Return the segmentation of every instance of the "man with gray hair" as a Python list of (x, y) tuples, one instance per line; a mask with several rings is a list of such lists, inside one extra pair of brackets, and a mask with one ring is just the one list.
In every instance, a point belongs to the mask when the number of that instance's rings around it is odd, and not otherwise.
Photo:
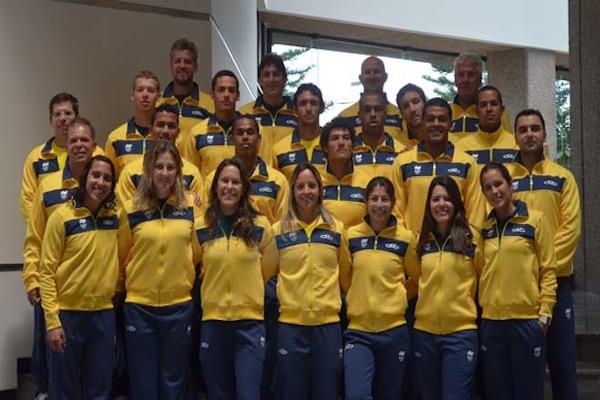
[[(457, 89), (457, 94), (454, 100), (451, 104), (452, 112), (452, 123), (450, 140), (457, 144), (462, 138), (471, 134), (477, 132), (479, 124), (476, 108), (478, 95), (478, 91), (482, 83), (483, 62), (478, 55), (469, 53), (461, 53), (454, 61), (454, 83)], [(512, 132), (510, 118), (505, 110), (502, 116), (502, 125), (505, 130)]]

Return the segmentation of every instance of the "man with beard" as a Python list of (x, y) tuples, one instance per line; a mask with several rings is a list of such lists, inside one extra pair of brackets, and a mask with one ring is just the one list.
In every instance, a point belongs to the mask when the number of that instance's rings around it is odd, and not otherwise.
[(403, 119), (403, 131), (407, 133), (409, 142), (408, 147), (411, 148), (425, 138), (425, 128), (423, 122), (423, 106), (427, 100), (423, 89), (416, 85), (409, 83), (402, 87), (398, 92), (396, 99), (397, 104)]

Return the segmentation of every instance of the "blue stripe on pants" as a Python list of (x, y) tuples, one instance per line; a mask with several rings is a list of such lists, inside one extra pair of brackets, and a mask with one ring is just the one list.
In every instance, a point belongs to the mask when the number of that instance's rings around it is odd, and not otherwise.
[(344, 376), (346, 400), (365, 400), (369, 399), (386, 400), (398, 400), (401, 396), (402, 387), (409, 356), (409, 344), (408, 331), (406, 325), (377, 333), (370, 333), (353, 330), (345, 331), (344, 364)]
[(472, 399), (474, 394), (477, 362), (478, 344), (477, 330), (467, 330), (445, 335), (436, 335), (415, 329), (414, 334), (414, 351), (421, 398), (425, 400), (465, 400)]
[(547, 360), (551, 378), (553, 397), (555, 399), (578, 399), (576, 364), (575, 337), (575, 324), (572, 294), (572, 277), (557, 277), (558, 285), (556, 303), (554, 307), (552, 322), (548, 329), (547, 340)]
[(337, 399), (341, 374), (341, 357), (342, 347), (340, 324), (334, 323), (315, 326), (306, 326), (282, 323), (280, 321), (278, 335), (279, 389), (280, 399), (291, 400), (322, 399)]
[(265, 330), (263, 322), (253, 320), (225, 321), (205, 320), (202, 324), (202, 340), (200, 346), (200, 357), (204, 376), (206, 381), (208, 398), (212, 400), (259, 400), (265, 348)]
[(185, 395), (190, 354), (191, 330), (191, 321), (193, 310), (192, 301), (170, 306), (158, 307), (145, 306), (132, 303), (125, 303), (124, 307), (125, 325), (125, 334), (130, 382), (130, 399), (135, 400), (147, 400), (151, 399), (172, 400), (181, 400)]
[[(49, 397), (53, 400), (69, 400), (81, 398), (85, 399), (104, 400), (110, 399), (115, 350), (115, 318), (114, 313), (111, 309), (99, 311), (60, 311), (59, 317), (66, 337), (64, 352), (48, 351), (49, 371)], [(79, 394), (83, 393), (83, 397)]]
[(49, 349), (47, 349), (47, 341), (45, 320), (41, 301), (33, 305), (34, 317), (34, 321), (33, 344), (31, 360), (31, 371), (36, 387), (37, 393), (48, 393), (48, 371), (46, 354)]
[(482, 362), (483, 376), (486, 396), (486, 400), (543, 400), (543, 394), (545, 357), (545, 337), (538, 320), (496, 320), (482, 319), (480, 329), (480, 355)]

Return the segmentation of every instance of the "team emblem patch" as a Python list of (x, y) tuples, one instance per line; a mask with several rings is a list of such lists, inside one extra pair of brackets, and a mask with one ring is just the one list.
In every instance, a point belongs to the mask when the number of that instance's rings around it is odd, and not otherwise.
[(66, 200), (68, 196), (69, 193), (68, 190), (61, 190), (60, 192), (60, 196), (62, 200)]
[(132, 149), (132, 143), (126, 143), (125, 146), (125, 151), (128, 153), (130, 153)]
[(398, 352), (398, 358), (400, 362), (404, 362), (405, 358), (405, 352), (406, 351), (402, 350)]
[(207, 135), (207, 142), (208, 144), (212, 144), (214, 141), (214, 136), (212, 135)]
[(85, 229), (87, 226), (87, 220), (85, 219), (79, 219), (79, 224), (82, 229)]
[(296, 154), (294, 153), (290, 153), (289, 156), (289, 161), (293, 163), (294, 161), (295, 163), (296, 158)]
[(468, 350), (467, 353), (467, 360), (468, 362), (472, 362), (474, 358), (475, 352), (471, 350)]
[(360, 244), (362, 248), (366, 248), (368, 244), (368, 238), (363, 238), (362, 240), (361, 238)]
[(422, 166), (418, 165), (415, 165), (414, 168), (414, 173), (418, 175), (421, 173)]
[(43, 162), (41, 167), (44, 172), (48, 171), (49, 167), (49, 163), (50, 162), (47, 161)]

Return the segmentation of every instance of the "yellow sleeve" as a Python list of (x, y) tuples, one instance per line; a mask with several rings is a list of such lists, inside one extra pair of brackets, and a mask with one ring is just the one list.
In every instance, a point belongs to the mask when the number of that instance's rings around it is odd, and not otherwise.
[(340, 286), (343, 292), (347, 292), (350, 286), (351, 282), (352, 275), (351, 260), (351, 256), (349, 248), (349, 243), (347, 233), (344, 227), (341, 231), (341, 236), (340, 247), (338, 253), (339, 277)]
[(571, 269), (571, 263), (577, 247), (581, 232), (581, 209), (579, 192), (577, 184), (572, 174), (570, 172), (566, 177), (565, 184), (560, 201), (560, 225), (554, 239), (555, 250), (558, 268), (558, 273)]
[(47, 331), (60, 327), (58, 296), (56, 284), (56, 272), (62, 260), (63, 252), (65, 245), (65, 231), (64, 224), (59, 212), (54, 212), (50, 217), (44, 233), (41, 251), (40, 276), (40, 290), (46, 323), (46, 327)]
[(126, 268), (131, 256), (131, 249), (133, 245), (133, 239), (128, 220), (127, 214), (123, 206), (119, 210), (119, 219), (118, 242), (119, 273), (117, 287), (117, 292), (125, 292), (125, 274)]
[(39, 187), (35, 194), (34, 200), (32, 204), (31, 214), (27, 226), (24, 247), (24, 261), (22, 274), (22, 278), (27, 292), (39, 287), (39, 272), (42, 241), (46, 225), (46, 215), (43, 198), (43, 189)]
[(192, 255), (193, 263), (195, 267), (201, 263), (202, 255), (203, 252), (202, 247), (198, 240), (197, 231), (199, 218), (199, 214), (196, 214), (196, 209), (194, 212), (196, 218), (195, 219), (192, 237)]
[(400, 166), (399, 157), (397, 157), (393, 164), (392, 171), (392, 182), (394, 186), (395, 192), (396, 201), (393, 213), (396, 217), (399, 225), (406, 226), (404, 211), (405, 211), (407, 199), (406, 187), (404, 185), (402, 173)]
[(188, 140), (184, 140), (181, 145), (181, 153), (182, 157), (186, 159), (192, 163), (197, 167), (201, 174), (203, 174), (201, 167), (202, 163), (201, 157), (198, 151), (196, 151), (195, 141), (198, 134), (198, 130), (202, 123), (201, 121), (200, 123), (195, 125), (191, 128), (189, 137), (185, 138)]
[(266, 223), (263, 232), (262, 239), (259, 245), (259, 250), (261, 254), (261, 263), (263, 279), (265, 283), (277, 273), (278, 265), (278, 251), (276, 245), (275, 238), (270, 223)]
[(545, 316), (552, 317), (553, 313), (553, 308), (556, 301), (556, 294), (557, 284), (556, 277), (557, 267), (553, 239), (551, 236), (547, 222), (542, 214), (537, 223), (535, 229), (535, 241), (539, 270), (540, 305), (539, 316)]
[(274, 207), (274, 216), (275, 222), (280, 220), (286, 211), (289, 199), (289, 185), (286, 179), (280, 182), (280, 187), (276, 199)]
[(23, 167), (23, 174), (21, 191), (20, 196), (20, 209), (22, 217), (25, 223), (27, 223), (30, 215), (32, 206), (35, 196), (36, 190), (38, 186), (38, 179), (33, 165), (35, 153), (33, 150), (28, 156)]
[(485, 261), (483, 251), (484, 243), (481, 235), (478, 231), (473, 234), (473, 244), (476, 246), (475, 249), (474, 259), (473, 260), (474, 268), (478, 277), (480, 277), (484, 266)]
[(136, 188), (132, 180), (131, 169), (126, 167), (123, 170), (118, 180), (116, 185), (115, 192), (120, 204), (124, 204), (129, 200), (133, 198)]
[(113, 140), (109, 134), (105, 148), (105, 153), (107, 157), (111, 160), (115, 169), (115, 171), (117, 179), (118, 179), (122, 171), (121, 170), (119, 166), (115, 150), (114, 151)]
[(405, 285), (407, 293), (407, 298), (410, 299), (418, 295), (418, 284), (421, 273), (421, 265), (417, 250), (417, 244), (416, 239), (414, 235), (409, 244), (404, 260), (405, 264), (405, 269), (408, 276)]
[(478, 169), (477, 164), (473, 161), (469, 161), (469, 166), (464, 197), (465, 197), (465, 206), (468, 222), (477, 227), (481, 227), (485, 217), (486, 203), (482, 192), (477, 174)]

